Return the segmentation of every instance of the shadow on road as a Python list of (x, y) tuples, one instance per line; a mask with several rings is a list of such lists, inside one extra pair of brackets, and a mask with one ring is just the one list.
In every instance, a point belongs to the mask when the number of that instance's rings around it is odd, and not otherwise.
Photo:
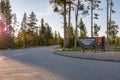
[(70, 79), (65, 79), (65, 77), (67, 77), (70, 69), (69, 68), (66, 72), (65, 69), (68, 69), (66, 68), (71, 65), (66, 64), (67, 62), (65, 61), (70, 61), (69, 57), (68, 59), (57, 55), (54, 55), (53, 52), (56, 47), (57, 46), (49, 46), (51, 47), (46, 47), (34, 48), (26, 49), (16, 50), (12, 50), (2, 51), (0, 52), (0, 56), (4, 56), (11, 60), (16, 61), (29, 66), (32, 67), (39, 68), (37, 69), (41, 68), (45, 70), (54, 74), (62, 77), (62, 79), (57, 79), (60, 80), (65, 80), (63, 79), (67, 80), (71, 80)]

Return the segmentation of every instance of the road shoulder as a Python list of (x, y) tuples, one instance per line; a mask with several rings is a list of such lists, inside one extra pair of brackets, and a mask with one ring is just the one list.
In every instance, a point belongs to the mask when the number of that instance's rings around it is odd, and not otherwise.
[(66, 51), (58, 50), (58, 49), (54, 51), (54, 55), (55, 54), (62, 56), (73, 58), (85, 59), (90, 60), (104, 61), (111, 62), (120, 62), (120, 51), (112, 51), (100, 52), (94, 53), (96, 52), (85, 52), (85, 53), (78, 51)]

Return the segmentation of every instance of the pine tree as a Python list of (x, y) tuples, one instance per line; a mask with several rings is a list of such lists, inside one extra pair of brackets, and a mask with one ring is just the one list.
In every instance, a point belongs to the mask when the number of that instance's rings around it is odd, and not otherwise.
[(31, 45), (34, 46), (34, 45), (35, 39), (34, 41), (35, 37), (34, 39), (34, 33), (37, 27), (36, 28), (37, 20), (36, 16), (34, 12), (30, 12), (32, 13), (30, 14), (28, 20), (29, 18), (29, 22), (28, 22), (30, 34), (32, 35), (32, 40)]
[(20, 30), (23, 34), (23, 46), (26, 47), (28, 42), (27, 39), (28, 41), (27, 37), (28, 27), (27, 22), (28, 24), (27, 19), (27, 15), (28, 14), (24, 13), (23, 18), (21, 24), (21, 30)]
[(40, 39), (40, 44), (41, 46), (44, 45), (45, 41), (45, 38), (46, 28), (44, 24), (44, 19), (41, 19), (41, 24), (39, 33)]
[(86, 37), (87, 35), (87, 31), (84, 23), (83, 22), (82, 17), (80, 20), (79, 26), (78, 26), (80, 30), (80, 37)]
[[(67, 41), (68, 37), (67, 39), (67, 18), (66, 17), (67, 11), (66, 6), (67, 8), (67, 0), (50, 0), (50, 3), (53, 4), (54, 4), (54, 12), (61, 12), (59, 13), (63, 16), (64, 28), (64, 48), (68, 47), (67, 46), (68, 39)], [(59, 10), (59, 8), (60, 8), (60, 9)]]
[(27, 24), (28, 22), (27, 15), (28, 14), (24, 13), (23, 18), (21, 24), (21, 29), (27, 31), (28, 25)]
[(1, 0), (0, 5), (0, 15), (2, 19), (2, 21), (6, 29), (4, 31), (5, 33), (4, 38), (4, 42), (5, 48), (9, 48), (13, 46), (13, 36), (12, 38), (13, 29), (11, 25), (12, 21), (12, 17), (11, 8), (9, 0)]
[[(89, 9), (85, 7), (85, 4), (81, 2), (84, 2), (80, 0), (75, 0), (75, 4), (74, 2), (75, 6), (74, 8), (75, 10), (75, 38), (74, 47), (78, 46), (77, 45), (78, 33), (78, 27), (79, 23), (78, 22), (80, 13), (83, 17), (84, 16), (88, 15), (89, 10), (88, 12)], [(86, 0), (85, 1), (86, 3)]]
[(47, 24), (49, 23), (45, 23), (46, 31), (45, 33), (46, 45), (50, 45), (53, 44), (53, 36), (51, 27)]
[(98, 32), (100, 31), (100, 26), (98, 26), (95, 22), (94, 24), (94, 36), (98, 36)]
[(99, 4), (102, 2), (99, 0), (87, 0), (91, 2), (89, 3), (92, 5), (89, 6), (91, 10), (90, 9), (91, 15), (91, 37), (93, 37), (93, 19), (98, 19), (98, 15), (99, 17), (98, 13), (95, 13), (92, 11), (97, 10), (101, 10)]
[(118, 24), (117, 26), (113, 20), (111, 23), (110, 31), (109, 29), (110, 33), (109, 31), (109, 36), (114, 40), (117, 36), (118, 31), (119, 27)]

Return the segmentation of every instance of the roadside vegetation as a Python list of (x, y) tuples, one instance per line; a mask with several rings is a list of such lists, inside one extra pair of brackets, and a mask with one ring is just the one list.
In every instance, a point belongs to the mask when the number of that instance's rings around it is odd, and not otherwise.
[[(88, 37), (86, 25), (84, 23), (82, 17), (90, 15), (91, 17), (91, 37), (97, 37), (99, 36), (98, 32), (101, 30), (101, 26), (100, 26), (95, 22), (98, 21), (99, 21), (99, 16), (100, 14), (96, 11), (101, 11), (102, 9), (100, 8), (101, 0), (77, 0), (49, 0), (50, 3), (53, 7), (53, 11), (58, 14), (59, 14), (63, 17), (64, 27), (64, 37), (65, 38), (61, 37), (60, 32), (54, 31), (52, 30), (52, 26), (49, 25), (44, 19), (38, 20), (34, 11), (29, 14), (28, 14), (25, 12), (21, 21), (20, 23), (19, 21), (18, 23), (16, 15), (18, 14), (13, 13), (11, 9), (11, 5), (9, 0), (1, 0), (0, 5), (0, 17), (1, 15), (0, 24), (0, 49), (5, 49), (20, 48), (24, 48), (40, 46), (59, 45), (61, 45), (61, 48), (71, 50), (79, 50), (78, 36), (79, 37)], [(106, 22), (107, 20), (106, 35), (106, 46), (108, 45), (110, 50), (120, 50), (120, 37), (118, 36), (118, 32), (119, 26), (113, 21), (111, 17), (113, 16), (116, 11), (113, 10), (114, 4), (115, 3), (111, 0), (106, 0), (107, 8), (106, 13), (107, 13), (107, 17)], [(75, 20), (75, 25), (71, 22), (71, 14), (73, 14), (74, 12)]]

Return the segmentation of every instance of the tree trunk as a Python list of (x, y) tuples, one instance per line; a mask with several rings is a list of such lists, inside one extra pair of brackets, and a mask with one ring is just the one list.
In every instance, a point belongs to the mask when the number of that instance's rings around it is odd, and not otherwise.
[(93, 0), (91, 2), (91, 37), (93, 37)]
[(110, 0), (110, 17), (109, 24), (109, 28), (111, 28), (111, 24), (112, 16), (111, 18), (112, 14), (112, 4), (111, 6), (112, 0)]
[(77, 28), (78, 24), (78, 10), (79, 2), (81, 1), (78, 0), (77, 10), (76, 8), (75, 13), (75, 27), (76, 25), (75, 32), (75, 38), (74, 47), (78, 46), (77, 45), (77, 36), (78, 26)]
[(65, 0), (64, 5), (64, 48), (68, 47), (67, 46), (67, 32), (66, 29), (67, 31), (66, 19), (66, 0)]
[(108, 0), (107, 1), (107, 47), (109, 50), (109, 7)]
[(70, 30), (71, 18), (71, 0), (69, 0), (69, 13), (68, 26), (68, 30), (67, 41), (67, 45), (69, 48), (70, 36)]

